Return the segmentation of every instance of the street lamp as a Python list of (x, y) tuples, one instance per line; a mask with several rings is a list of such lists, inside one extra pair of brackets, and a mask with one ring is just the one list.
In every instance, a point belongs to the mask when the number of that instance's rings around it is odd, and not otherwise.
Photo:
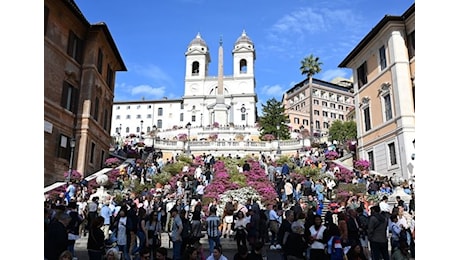
[(152, 128), (152, 134), (153, 138), (152, 141), (153, 139), (152, 147), (154, 153), (155, 150), (155, 146), (154, 148), (155, 143), (156, 133), (157, 128), (155, 124)]
[(186, 127), (188, 131), (187, 140), (188, 140), (187, 142), (188, 146), (187, 153), (189, 155), (191, 154), (190, 143), (190, 134), (191, 124), (189, 121), (186, 125)]
[(280, 127), (281, 126), (277, 125), (277, 137), (278, 141), (277, 154), (280, 155), (281, 153), (280, 144), (280, 140), (279, 135), (280, 135), (279, 133)]
[(300, 127), (300, 131), (302, 138), (302, 150), (304, 150), (304, 127), (302, 124)]
[(142, 139), (142, 132), (143, 124), (143, 120), (141, 120), (140, 123), (140, 131), (139, 138)]
[(76, 145), (76, 141), (73, 137), (70, 141), (70, 149), (71, 147), (70, 155), (69, 166), (68, 175), (66, 181), (67, 182), (69, 182), (71, 178), (72, 168), (73, 164), (74, 150)]

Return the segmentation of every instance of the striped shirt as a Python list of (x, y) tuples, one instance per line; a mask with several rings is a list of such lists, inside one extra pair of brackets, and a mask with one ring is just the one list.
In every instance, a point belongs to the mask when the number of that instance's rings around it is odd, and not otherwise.
[(206, 218), (207, 229), (207, 233), (209, 237), (219, 237), (220, 235), (219, 226), (221, 223), (220, 218), (215, 215), (211, 215)]

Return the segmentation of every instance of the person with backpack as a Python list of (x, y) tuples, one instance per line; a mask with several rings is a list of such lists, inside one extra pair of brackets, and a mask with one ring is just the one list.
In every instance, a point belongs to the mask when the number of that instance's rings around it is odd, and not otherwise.
[(181, 255), (183, 255), (188, 245), (194, 245), (192, 244), (196, 241), (192, 239), (192, 227), (191, 222), (187, 217), (186, 215), (187, 211), (183, 209), (182, 209), (179, 214), (181, 219), (183, 228), (180, 234), (180, 235), (182, 239), (181, 251)]

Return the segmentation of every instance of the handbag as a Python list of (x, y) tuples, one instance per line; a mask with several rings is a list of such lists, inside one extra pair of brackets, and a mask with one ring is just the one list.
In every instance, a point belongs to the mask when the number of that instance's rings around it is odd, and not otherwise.
[(162, 242), (161, 239), (161, 235), (157, 235), (155, 243), (156, 248), (162, 247), (161, 246)]

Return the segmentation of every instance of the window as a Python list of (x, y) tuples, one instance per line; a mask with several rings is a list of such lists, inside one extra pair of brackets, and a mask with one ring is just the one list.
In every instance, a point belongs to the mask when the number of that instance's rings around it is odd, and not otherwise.
[(327, 107), (328, 105), (329, 104), (325, 101), (322, 101), (322, 106)]
[(244, 59), (242, 59), (242, 61), (241, 59), (239, 63), (240, 67), (240, 73), (242, 74), (246, 74), (247, 72), (247, 61)]
[(139, 113), (137, 116), (136, 114), (136, 119), (141, 119), (141, 115)]
[(304, 125), (308, 125), (308, 120), (304, 119), (303, 118), (302, 124)]
[(409, 34), (408, 37), (408, 46), (409, 58), (411, 58), (415, 56), (415, 30)]
[(341, 110), (343, 110), (343, 105), (338, 105), (338, 109)]
[(117, 106), (116, 109), (119, 110), (120, 108), (120, 106)]
[(105, 153), (102, 149), (101, 154), (99, 165), (100, 168), (104, 168), (105, 158)]
[(200, 75), (199, 74), (199, 62), (195, 61), (192, 64), (192, 76)]
[(93, 116), (94, 120), (98, 121), (99, 105), (99, 98), (97, 97), (96, 96), (94, 105)]
[(93, 141), (91, 144), (90, 159), (90, 163), (94, 163), (94, 161), (95, 151), (96, 145)]
[(323, 128), (327, 129), (328, 127), (329, 129), (329, 125), (328, 122), (323, 122)]
[(103, 128), (106, 130), (108, 130), (109, 114), (108, 110), (106, 108), (104, 111)]
[(320, 123), (317, 119), (315, 122), (315, 127), (316, 129), (320, 129)]
[(61, 106), (67, 110), (72, 112), (75, 113), (77, 112), (78, 96), (78, 89), (74, 87), (70, 84), (68, 82), (64, 82), (63, 87), (61, 101)]
[(320, 114), (319, 110), (314, 110), (314, 115), (320, 115)]
[(386, 122), (387, 121), (391, 119), (392, 119), (392, 110), (391, 97), (389, 93), (383, 96), (384, 103), (384, 110)]
[(344, 120), (344, 115), (339, 114), (338, 118), (341, 120)]
[(140, 133), (140, 127), (136, 127), (136, 133)]
[(332, 113), (330, 114), (331, 118), (336, 119), (337, 118), (336, 113)]
[(141, 105), (137, 105), (137, 109), (141, 109)]
[(158, 108), (158, 116), (162, 116), (163, 114), (163, 108)]
[(127, 114), (126, 119), (130, 119), (131, 118), (129, 114), (128, 116)]
[(126, 129), (125, 133), (129, 133), (130, 130), (129, 127), (126, 127)]
[(67, 54), (77, 61), (79, 63), (81, 63), (82, 59), (82, 53), (83, 41), (72, 31), (70, 31), (69, 36), (68, 43)]
[(294, 123), (297, 124), (299, 124), (300, 121), (299, 118), (295, 117), (294, 119)]
[(364, 122), (365, 130), (366, 131), (370, 130), (371, 128), (370, 111), (369, 107), (367, 107), (363, 109)]
[(49, 8), (46, 6), (44, 6), (44, 35), (46, 35), (47, 29), (48, 20), (49, 14)]
[(244, 121), (246, 120), (246, 114), (242, 113), (241, 116), (241, 120)]
[(387, 62), (386, 57), (385, 46), (383, 46), (379, 49), (380, 65), (380, 69), (383, 70), (387, 67)]
[(160, 129), (162, 128), (162, 120), (160, 119), (158, 120), (157, 121), (157, 128)]
[(129, 104), (127, 107), (127, 110), (131, 109), (130, 108)]
[(113, 82), (113, 78), (114, 74), (112, 69), (111, 68), (109, 63), (107, 66), (107, 69), (106, 82), (110, 89), (112, 89)]
[(319, 100), (314, 99), (313, 101), (314, 105), (319, 105)]
[(71, 138), (65, 135), (60, 134), (62, 135), (59, 136), (58, 147), (58, 155), (56, 155), (60, 158), (67, 159), (70, 161), (70, 157), (71, 151), (70, 142)]
[(196, 120), (196, 116), (194, 115), (192, 115), (191, 120), (193, 122), (197, 121)]
[(152, 108), (152, 105), (148, 105), (147, 108), (150, 109)]
[(369, 170), (373, 170), (375, 169), (374, 162), (374, 156), (373, 151), (369, 151), (368, 154), (368, 159), (370, 166), (369, 165)]
[(120, 119), (120, 115), (118, 115), (117, 114), (116, 119)]
[(184, 114), (182, 113), (180, 113), (180, 122), (183, 122), (184, 120)]
[(336, 105), (334, 103), (330, 103), (330, 107), (334, 109), (336, 108)]
[(389, 143), (388, 146), (389, 157), (390, 161), (390, 165), (396, 165), (397, 163), (396, 154), (396, 150), (395, 143)]
[(98, 52), (97, 67), (98, 72), (101, 74), (102, 74), (103, 62), (103, 53), (101, 49), (99, 47)]
[(180, 105), (180, 109), (184, 109), (184, 103), (181, 103)]
[(326, 117), (328, 116), (328, 112), (327, 111), (323, 111), (323, 116)]
[(364, 85), (367, 84), (367, 62), (364, 62), (360, 67), (359, 66), (357, 70), (358, 84), (358, 88), (360, 88)]
[(147, 118), (152, 118), (152, 115), (151, 114), (147, 114)]

